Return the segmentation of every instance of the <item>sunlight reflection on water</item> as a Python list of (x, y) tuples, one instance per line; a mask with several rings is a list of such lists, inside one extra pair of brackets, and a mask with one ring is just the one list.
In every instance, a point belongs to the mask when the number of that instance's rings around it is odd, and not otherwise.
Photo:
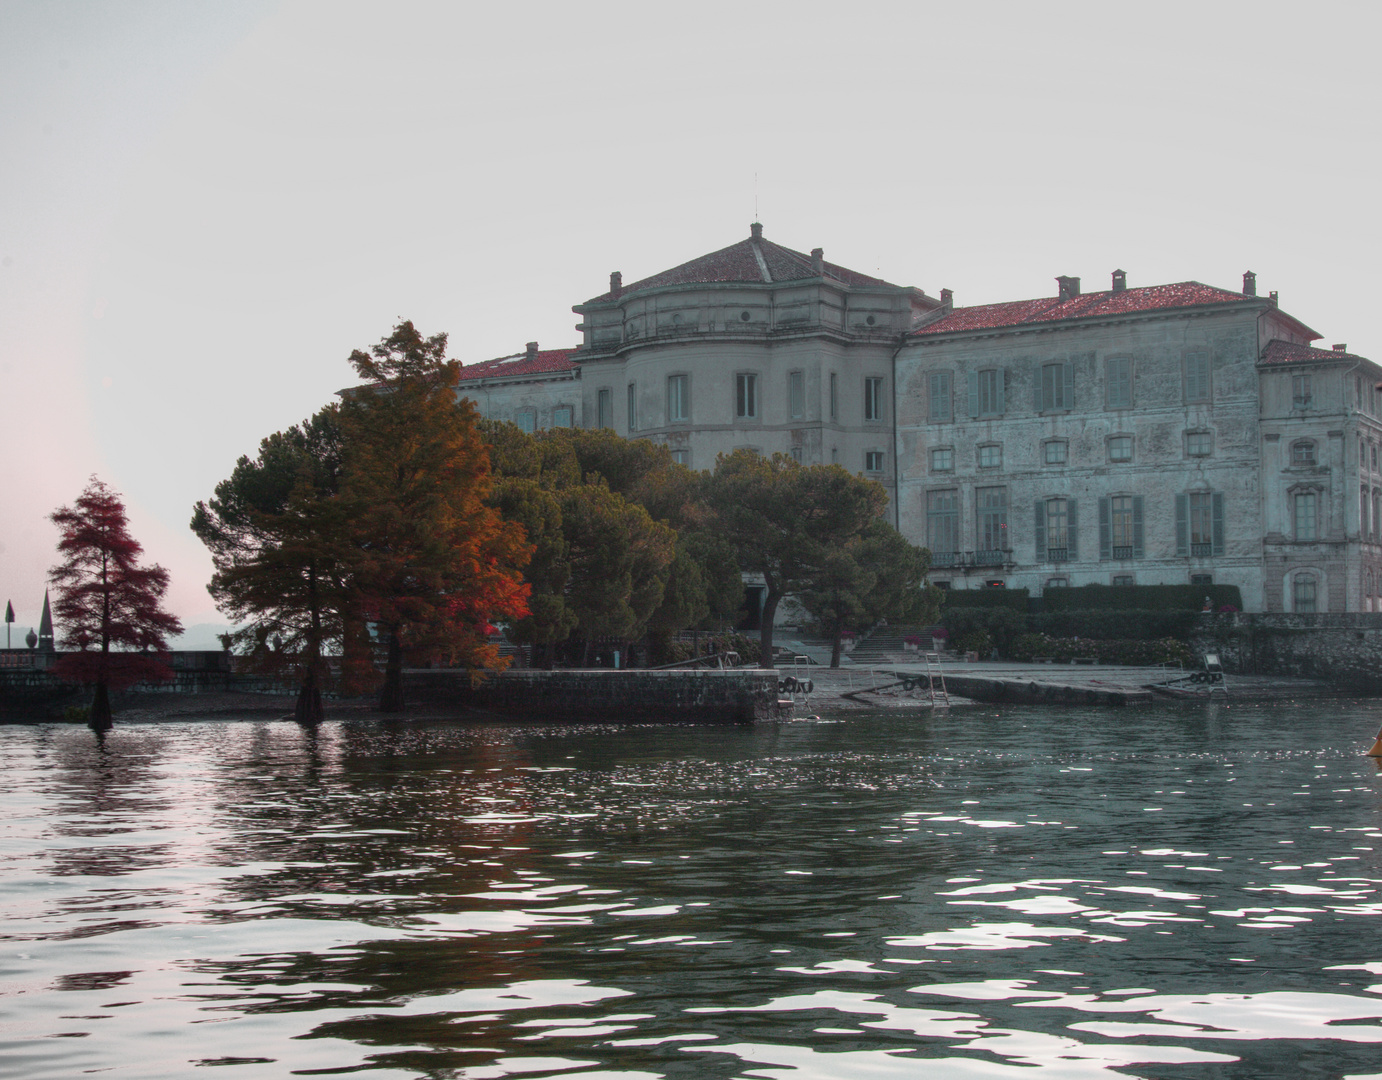
[(153, 1079), (212, 1064), (256, 1076), (359, 1069), (381, 1077), (915, 1077), (1356, 1077), (1376, 1077), (1382, 1036), (1382, 832), (1377, 768), (1359, 756), (1378, 724), (1371, 704), (1055, 712), (1021, 709), (726, 728), (329, 723), (314, 737), (284, 723), (194, 723), (119, 727), (99, 747), (87, 730), (58, 726), (0, 728), (6, 786), (0, 850), (0, 1075), (45, 1078), (99, 1071)]

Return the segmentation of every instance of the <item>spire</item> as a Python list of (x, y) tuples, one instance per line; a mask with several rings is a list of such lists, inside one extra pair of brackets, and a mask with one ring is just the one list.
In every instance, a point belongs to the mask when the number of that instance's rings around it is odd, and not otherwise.
[(39, 647), (46, 652), (55, 652), (52, 619), (51, 615), (48, 591), (46, 588), (39, 629)]

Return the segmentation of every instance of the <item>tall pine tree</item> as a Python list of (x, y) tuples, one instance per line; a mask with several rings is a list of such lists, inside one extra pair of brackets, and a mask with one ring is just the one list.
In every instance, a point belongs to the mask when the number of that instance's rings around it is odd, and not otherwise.
[(446, 334), (425, 338), (408, 321), (368, 352), (354, 351), (349, 360), (368, 385), (349, 393), (340, 411), (343, 442), (342, 506), (350, 535), (349, 574), (355, 616), (373, 624), (388, 654), (379, 708), (387, 712), (403, 708), (402, 669), (405, 655), (417, 662), (434, 661), (470, 667), (500, 667), (496, 647), (488, 642), (491, 618), (518, 619), (527, 614), (528, 589), (520, 573), (532, 553), (521, 526), (503, 520), (490, 503), (490, 466), (472, 402), (456, 399), (461, 365), (445, 358)]
[[(303, 677), (294, 714), (299, 723), (314, 724), (323, 719), (321, 691), (327, 675), (323, 646), (343, 639), (341, 612), (346, 598), (344, 517), (338, 497), (341, 459), (338, 407), (328, 406), (303, 423), (263, 439), (257, 458), (241, 457), (230, 477), (218, 484), (210, 501), (196, 503), (191, 528), (211, 552), (215, 570), (208, 589), (221, 611), (245, 627), (235, 636), (239, 644), (253, 644), (250, 658), (297, 665)], [(281, 644), (270, 653), (265, 645), (272, 637)]]

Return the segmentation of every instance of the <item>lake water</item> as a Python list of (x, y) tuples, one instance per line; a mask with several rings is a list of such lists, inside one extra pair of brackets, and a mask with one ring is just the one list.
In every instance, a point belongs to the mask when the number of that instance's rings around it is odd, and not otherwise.
[(742, 726), (481, 726), (353, 721), (326, 724), (315, 737), (283, 722), (121, 725), (100, 743), (81, 726), (0, 727), (0, 1075), (182, 1077), (216, 1066), (226, 1075), (493, 1078), (1090, 1078), (1382, 1077), (1382, 779), (1365, 751), (1379, 726), (1379, 703), (1327, 702), (1109, 710), (976, 709)]

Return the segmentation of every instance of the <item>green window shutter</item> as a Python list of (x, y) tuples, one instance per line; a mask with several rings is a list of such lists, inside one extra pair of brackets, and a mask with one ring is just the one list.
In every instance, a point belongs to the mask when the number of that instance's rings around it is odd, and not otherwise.
[(979, 414), (979, 372), (971, 371), (968, 375), (968, 413), (971, 418), (977, 418)]
[(1034, 389), (1034, 412), (1041, 413), (1044, 407), (1043, 390), (1044, 375), (1045, 369), (1044, 365), (1038, 365), (1035, 370), (1033, 379)]
[(1211, 500), (1212, 520), (1212, 555), (1220, 555), (1224, 554), (1224, 506), (1223, 502), (1224, 496), (1220, 493), (1214, 493)]
[(1100, 558), (1106, 560), (1111, 558), (1111, 517), (1110, 500), (1105, 497), (1100, 497), (1098, 503)]
[(1144, 557), (1144, 529), (1143, 496), (1133, 496), (1133, 558), (1140, 558)]
[(1177, 556), (1184, 556), (1189, 554), (1188, 494), (1176, 494), (1175, 499), (1176, 550)]
[(1074, 366), (1070, 363), (1066, 363), (1062, 365), (1063, 379), (1063, 388), (1062, 397), (1063, 407), (1072, 410), (1075, 406)]
[(1035, 561), (1040, 562), (1046, 561), (1046, 535), (1045, 504), (1044, 500), (1037, 500), (1035, 504), (1035, 527), (1034, 531), (1035, 539)]
[(1078, 545), (1077, 541), (1078, 525), (1077, 500), (1072, 498), (1067, 500), (1067, 534), (1068, 538), (1067, 549), (1067, 559), (1073, 562), (1078, 559)]
[(1005, 414), (1005, 394), (1008, 377), (1008, 370), (1005, 368), (999, 371), (996, 379), (997, 385), (997, 414), (1001, 416)]

